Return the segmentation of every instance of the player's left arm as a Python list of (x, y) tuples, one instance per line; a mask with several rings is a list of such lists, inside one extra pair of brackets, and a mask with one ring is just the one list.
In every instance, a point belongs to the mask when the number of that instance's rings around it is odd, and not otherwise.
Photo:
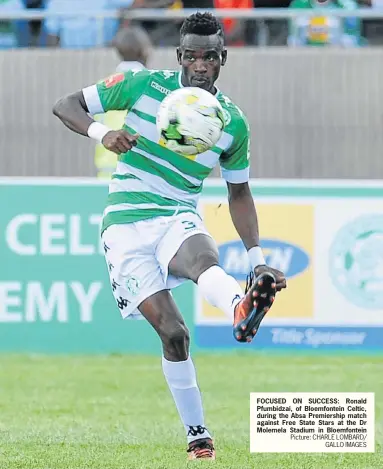
[(252, 268), (256, 276), (266, 271), (273, 273), (276, 279), (276, 286), (278, 291), (286, 287), (286, 282), (285, 275), (281, 272), (269, 266), (267, 266), (260, 246), (258, 217), (254, 202), (248, 182), (249, 180), (250, 158), (250, 149), (249, 130), (247, 122), (243, 118), (243, 122), (238, 122), (238, 129), (232, 143), (229, 148), (222, 156), (220, 161), (222, 176), (226, 181), (228, 189), (228, 198), (230, 214), (235, 228), (243, 242), (247, 250)]

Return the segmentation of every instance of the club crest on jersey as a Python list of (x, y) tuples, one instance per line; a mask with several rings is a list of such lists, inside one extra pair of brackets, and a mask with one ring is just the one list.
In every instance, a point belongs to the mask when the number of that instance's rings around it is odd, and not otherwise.
[(165, 79), (167, 79), (172, 77), (176, 74), (174, 73), (176, 72), (165, 70), (161, 73), (163, 73)]
[(107, 78), (103, 81), (106, 87), (106, 88), (110, 88), (123, 81), (124, 79), (124, 73), (119, 73), (112, 75)]

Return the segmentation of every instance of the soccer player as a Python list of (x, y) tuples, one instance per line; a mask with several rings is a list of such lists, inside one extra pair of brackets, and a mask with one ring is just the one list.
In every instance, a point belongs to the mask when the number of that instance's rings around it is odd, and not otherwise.
[[(131, 317), (139, 313), (147, 319), (161, 339), (163, 352), (162, 363), (163, 371), (187, 434), (189, 459), (216, 459), (212, 437), (205, 425), (203, 408), (194, 365), (189, 354), (189, 334), (181, 314), (173, 300), (170, 289), (187, 279), (193, 280), (206, 300), (233, 318), (233, 334), (237, 341), (250, 342), (256, 333), (261, 321), (273, 302), (276, 292), (286, 287), (286, 279), (283, 273), (266, 265), (259, 243), (257, 216), (249, 186), (249, 129), (245, 117), (238, 107), (215, 86), (221, 66), (225, 65), (227, 57), (221, 24), (209, 13), (196, 13), (187, 18), (183, 23), (177, 57), (182, 71), (136, 71), (118, 74), (59, 100), (52, 110), (70, 130), (99, 141), (108, 149), (119, 155), (119, 161), (111, 182), (102, 227), (102, 237), (113, 292), (123, 317)], [(161, 146), (154, 119), (161, 101), (172, 91), (185, 86), (200, 87), (214, 94), (223, 106), (226, 122), (225, 131), (214, 149), (198, 155), (194, 158), (186, 158)], [(196, 208), (203, 181), (218, 162), (228, 186), (230, 212), (234, 224), (248, 252), (253, 271), (245, 295), (235, 279), (225, 273), (219, 265), (217, 246), (204, 227)], [(128, 109), (124, 128), (115, 132), (93, 120), (88, 114)]]

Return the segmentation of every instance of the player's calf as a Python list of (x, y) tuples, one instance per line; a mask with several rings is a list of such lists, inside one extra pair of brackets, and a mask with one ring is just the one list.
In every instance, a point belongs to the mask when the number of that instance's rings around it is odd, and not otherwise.
[(195, 368), (189, 353), (189, 332), (179, 311), (169, 291), (163, 290), (153, 295), (139, 305), (140, 311), (155, 329), (161, 339), (163, 348), (162, 366), (165, 378), (173, 397), (182, 422), (185, 429), (188, 443), (200, 439), (212, 438), (205, 426), (201, 395), (197, 383)]

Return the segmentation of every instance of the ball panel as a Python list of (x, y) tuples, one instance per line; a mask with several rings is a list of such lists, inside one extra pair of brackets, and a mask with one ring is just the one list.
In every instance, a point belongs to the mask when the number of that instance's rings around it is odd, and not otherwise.
[(221, 137), (225, 122), (223, 110), (218, 100), (210, 93), (199, 88), (187, 87), (172, 91), (162, 102), (159, 109), (156, 122), (159, 133), (161, 137), (161, 144), (171, 150), (183, 155), (196, 155), (204, 152), (213, 147)]

